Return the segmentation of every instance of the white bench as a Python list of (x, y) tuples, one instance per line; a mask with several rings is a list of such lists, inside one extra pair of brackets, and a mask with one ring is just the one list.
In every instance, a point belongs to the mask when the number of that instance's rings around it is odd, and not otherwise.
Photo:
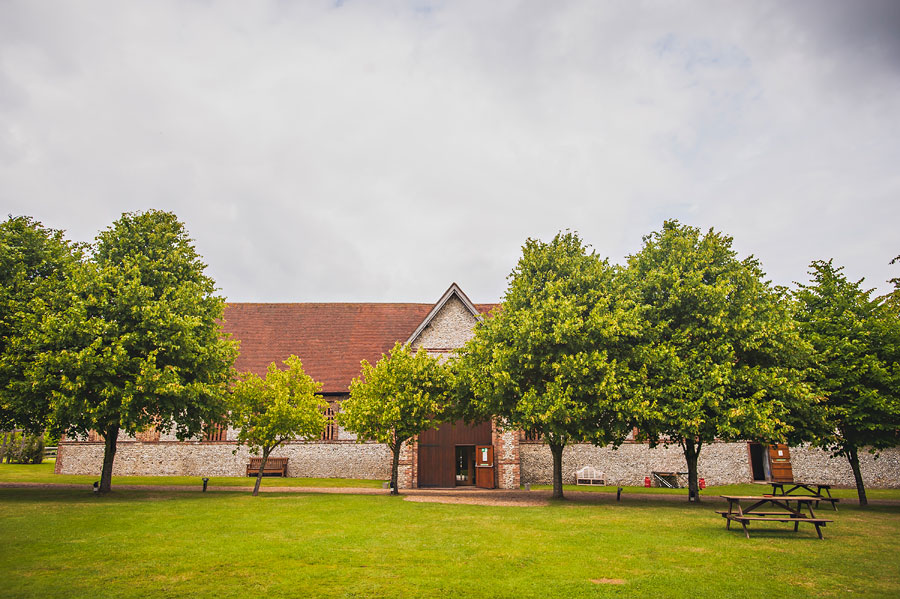
[(576, 471), (576, 485), (605, 485), (605, 474), (597, 470), (591, 466), (586, 466)]

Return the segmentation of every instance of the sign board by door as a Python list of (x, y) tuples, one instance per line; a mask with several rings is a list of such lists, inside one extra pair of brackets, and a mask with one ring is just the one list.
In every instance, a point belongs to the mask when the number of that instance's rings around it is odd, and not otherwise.
[(494, 489), (494, 458), (492, 446), (476, 446), (475, 451), (475, 482), (477, 487), (490, 489)]
[(788, 446), (784, 444), (776, 444), (768, 447), (770, 469), (771, 471), (771, 480), (777, 482), (793, 482), (792, 465), (791, 467), (790, 452)]

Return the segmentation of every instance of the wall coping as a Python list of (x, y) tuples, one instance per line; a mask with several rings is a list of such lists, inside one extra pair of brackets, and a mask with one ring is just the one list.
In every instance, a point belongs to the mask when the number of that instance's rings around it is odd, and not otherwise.
[[(237, 440), (215, 441), (206, 441), (190, 440), (180, 441), (174, 440), (144, 441), (132, 440), (120, 440), (115, 444), (118, 446), (125, 444), (134, 444), (155, 446), (158, 445), (190, 445), (203, 446), (226, 445), (238, 445)], [(337, 439), (333, 440), (321, 440), (307, 441), (295, 440), (283, 442), (279, 447), (285, 445), (358, 445), (381, 444), (375, 441), (367, 441), (359, 442), (355, 440), (345, 439)], [(105, 446), (105, 441), (73, 441), (68, 440), (59, 442), (59, 445), (76, 446)]]

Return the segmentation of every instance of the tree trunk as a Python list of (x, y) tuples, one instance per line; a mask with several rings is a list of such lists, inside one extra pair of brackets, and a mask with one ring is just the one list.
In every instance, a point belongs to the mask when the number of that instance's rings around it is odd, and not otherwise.
[(681, 444), (688, 468), (688, 485), (689, 493), (688, 500), (699, 502), (700, 498), (698, 480), (698, 459), (702, 443), (703, 442), (684, 439)]
[(861, 473), (858, 456), (858, 452), (856, 447), (851, 447), (847, 452), (847, 456), (849, 461), (855, 478), (859, 501), (860, 506), (867, 506), (867, 500), (864, 483)]
[(254, 488), (252, 495), (254, 496), (258, 496), (259, 490), (261, 483), (262, 478), (266, 463), (272, 448), (267, 447), (263, 447), (262, 461), (259, 468), (255, 483)]
[(402, 447), (402, 441), (397, 441), (391, 446), (392, 452), (392, 462), (390, 490), (390, 495), (399, 495), (398, 478), (399, 462), (399, 458)]
[(117, 439), (119, 431), (119, 425), (117, 421), (104, 432), (105, 448), (99, 491), (101, 493), (107, 493), (111, 491), (111, 482), (114, 459), (117, 447)]
[(562, 455), (565, 444), (550, 444), (550, 448), (553, 458), (553, 492), (552, 497), (556, 499), (563, 499), (562, 472)]

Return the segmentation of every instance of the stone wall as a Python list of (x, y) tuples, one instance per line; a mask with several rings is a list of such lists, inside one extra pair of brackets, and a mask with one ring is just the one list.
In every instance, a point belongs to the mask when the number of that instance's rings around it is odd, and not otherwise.
[[(629, 443), (615, 449), (584, 444), (568, 446), (563, 451), (563, 484), (574, 484), (576, 470), (589, 465), (604, 473), (608, 485), (643, 485), (645, 477), (653, 471), (674, 472), (686, 471), (686, 463), (680, 447), (674, 446), (651, 449), (645, 444)], [(750, 472), (746, 445), (732, 444), (714, 444), (702, 448), (699, 465), (699, 476), (705, 478), (709, 485), (750, 481)], [(519, 449), (521, 460), (521, 478), (523, 483), (552, 484), (552, 456), (548, 446), (537, 443), (522, 443)]]
[(431, 321), (411, 344), (412, 350), (421, 347), (428, 349), (455, 349), (460, 347), (474, 336), (474, 328), (477, 321), (474, 315), (470, 312), (459, 298), (453, 294)]
[[(848, 461), (845, 457), (831, 458), (829, 453), (809, 447), (791, 448), (791, 459), (794, 479), (800, 481), (812, 481), (839, 486), (855, 486), (855, 481)], [(880, 452), (877, 459), (873, 454), (861, 451), (859, 456), (860, 467), (865, 485), (872, 488), (900, 488), (900, 448), (894, 448)]]
[[(148, 443), (121, 441), (118, 446), (114, 467), (114, 475), (244, 476), (250, 453), (242, 446), (236, 454), (232, 453), (236, 446), (233, 442), (170, 442)], [(349, 478), (389, 480), (391, 454), (384, 444), (338, 442), (316, 443), (293, 442), (278, 448), (272, 456), (289, 458), (288, 475), (294, 477)], [(567, 447), (563, 454), (563, 482), (574, 484), (576, 470), (590, 464), (604, 473), (609, 485), (641, 485), (651, 471), (684, 472), (686, 468), (680, 448), (675, 446), (650, 449), (647, 445), (637, 443), (622, 445), (618, 450), (582, 444)], [(514, 443), (504, 434), (495, 439), (495, 458), (498, 469), (498, 488), (515, 488), (520, 483), (552, 483), (552, 458), (548, 446), (534, 443)], [(699, 475), (710, 485), (750, 482), (751, 476), (746, 443), (716, 443), (703, 447), (699, 461)], [(828, 453), (807, 447), (791, 449), (791, 460), (795, 480), (811, 481), (838, 486), (856, 486), (846, 458), (830, 458)], [(62, 443), (59, 448), (55, 471), (60, 474), (100, 474), (104, 447), (102, 442), (82, 443)], [(900, 448), (882, 452), (877, 459), (871, 454), (865, 452), (859, 457), (866, 486), (874, 488), (900, 488)], [(415, 486), (416, 446), (411, 443), (402, 451), (400, 488)], [(521, 464), (516, 466), (514, 454), (518, 455)]]
[[(563, 483), (574, 484), (576, 471), (589, 464), (604, 473), (609, 485), (643, 485), (645, 477), (653, 471), (686, 472), (686, 462), (679, 446), (651, 448), (646, 444), (627, 443), (614, 450), (609, 447), (597, 447), (587, 444), (568, 445), (563, 452)], [(699, 477), (704, 478), (709, 485), (744, 483), (752, 480), (747, 443), (713, 443), (702, 448), (698, 465)], [(814, 448), (791, 448), (791, 461), (795, 480), (816, 482), (838, 486), (856, 486), (846, 458), (830, 458), (828, 453)], [(883, 451), (878, 459), (867, 453), (860, 456), (861, 468), (866, 486), (900, 488), (900, 449)], [(552, 484), (552, 457), (548, 446), (537, 443), (520, 443), (521, 483)]]
[[(170, 442), (148, 443), (126, 441), (118, 443), (114, 466), (114, 475), (207, 476), (245, 476), (250, 454), (244, 446), (233, 454), (236, 444), (232, 442)], [(341, 442), (314, 443), (292, 442), (275, 449), (272, 457), (289, 457), (288, 477), (349, 478), (387, 480), (390, 475), (390, 452), (384, 444)], [(100, 474), (104, 448), (103, 442), (91, 443), (60, 443), (56, 467), (57, 474)]]

